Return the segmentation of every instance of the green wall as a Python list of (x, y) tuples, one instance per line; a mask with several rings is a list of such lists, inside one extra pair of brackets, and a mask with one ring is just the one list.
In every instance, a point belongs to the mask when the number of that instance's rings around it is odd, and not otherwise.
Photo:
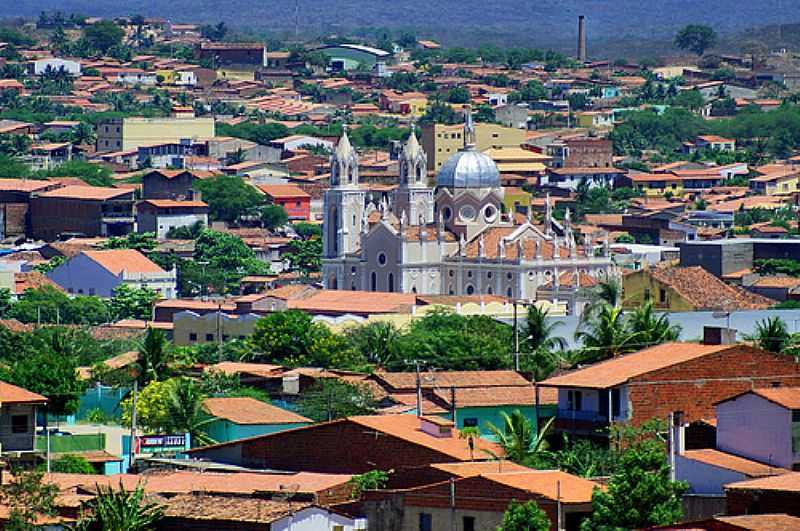
[[(457, 428), (462, 429), (465, 425), (465, 421), (472, 419), (477, 420), (477, 426), (480, 431), (482, 437), (492, 440), (494, 440), (486, 424), (490, 423), (502, 429), (504, 424), (501, 415), (502, 411), (510, 415), (515, 410), (520, 410), (535, 426), (536, 420), (536, 407), (532, 405), (528, 406), (504, 406), (482, 407), (471, 407), (457, 408), (456, 417)], [(540, 417), (550, 417), (555, 415), (556, 409), (555, 405), (539, 406)], [(450, 418), (449, 414), (441, 416)]]
[(211, 438), (220, 443), (283, 431), (308, 425), (309, 423), (260, 424), (256, 425), (239, 425), (226, 420), (218, 419), (207, 426), (206, 431)]

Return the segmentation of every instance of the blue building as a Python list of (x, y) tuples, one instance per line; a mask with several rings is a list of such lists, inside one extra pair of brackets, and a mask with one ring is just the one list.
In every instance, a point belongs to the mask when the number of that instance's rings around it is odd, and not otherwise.
[(312, 424), (312, 420), (287, 410), (247, 397), (218, 397), (205, 399), (204, 409), (217, 420), (206, 426), (206, 432), (211, 438), (220, 443), (283, 431)]

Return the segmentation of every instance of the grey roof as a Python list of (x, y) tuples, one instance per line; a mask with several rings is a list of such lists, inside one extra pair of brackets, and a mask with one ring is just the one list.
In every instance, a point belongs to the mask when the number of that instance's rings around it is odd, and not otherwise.
[(501, 186), (500, 175), (495, 162), (488, 156), (477, 151), (473, 148), (468, 147), (461, 150), (449, 158), (441, 167), (438, 173), (436, 183), (438, 187), (459, 188), (496, 188)]

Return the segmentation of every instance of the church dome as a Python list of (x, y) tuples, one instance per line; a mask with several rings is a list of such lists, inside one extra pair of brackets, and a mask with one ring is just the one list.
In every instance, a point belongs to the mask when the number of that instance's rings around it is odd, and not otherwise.
[(477, 151), (471, 147), (466, 147), (449, 158), (441, 167), (437, 175), (436, 181), (437, 187), (447, 187), (453, 189), (476, 188), (497, 188), (501, 187), (500, 175), (497, 166), (491, 157)]

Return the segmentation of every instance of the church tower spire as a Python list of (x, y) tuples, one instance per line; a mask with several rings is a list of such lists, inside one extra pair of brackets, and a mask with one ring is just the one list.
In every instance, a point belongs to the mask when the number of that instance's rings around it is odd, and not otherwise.
[(343, 126), (343, 133), (331, 157), (331, 187), (338, 187), (342, 186), (357, 187), (359, 183), (359, 161), (357, 152), (353, 147), (347, 134), (347, 125)]
[(399, 162), (400, 176), (399, 188), (395, 192), (394, 202), (397, 209), (408, 212), (409, 225), (434, 223), (434, 203), (433, 190), (428, 186), (427, 165), (427, 155), (419, 143), (413, 124), (408, 139), (403, 147)]

